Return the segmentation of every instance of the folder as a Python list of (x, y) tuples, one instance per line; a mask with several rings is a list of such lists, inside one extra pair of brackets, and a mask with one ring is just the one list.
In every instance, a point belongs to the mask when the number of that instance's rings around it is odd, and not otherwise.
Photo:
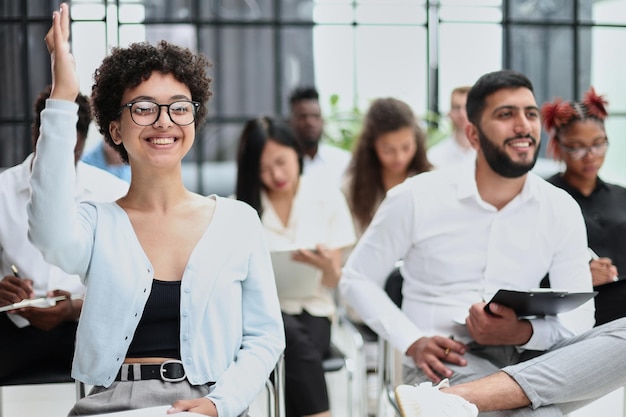
[(321, 271), (317, 268), (305, 263), (293, 260), (292, 257), (295, 250), (285, 250), (281, 251), (271, 251), (270, 254), (274, 272), (279, 299), (284, 298), (308, 298), (314, 296), (321, 282)]
[(489, 311), (489, 304), (493, 302), (499, 304), (512, 308), (520, 318), (539, 317), (550, 315), (555, 315), (573, 310), (594, 297), (598, 291), (573, 293), (565, 291), (542, 290), (526, 292), (500, 289), (494, 296), (485, 307), (485, 311)]

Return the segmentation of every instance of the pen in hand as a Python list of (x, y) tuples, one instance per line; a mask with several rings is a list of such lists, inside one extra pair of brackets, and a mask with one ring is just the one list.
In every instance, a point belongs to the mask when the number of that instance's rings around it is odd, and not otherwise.
[[(592, 260), (598, 261), (600, 258), (590, 247), (587, 248)], [(619, 280), (618, 276), (614, 276), (613, 279), (614, 283), (615, 282)]]
[[(17, 267), (13, 264), (12, 263), (10, 267), (13, 273), (14, 277), (22, 279), (21, 278), (21, 276)], [(34, 295), (32, 287), (32, 282), (29, 280), (24, 280), (24, 281), (29, 288), (29, 290), (28, 288), (29, 293), (28, 297), (32, 298)]]
[(11, 269), (13, 273), (13, 274), (16, 278), (20, 278), (20, 276), (19, 272), (17, 268), (14, 264), (11, 265)]

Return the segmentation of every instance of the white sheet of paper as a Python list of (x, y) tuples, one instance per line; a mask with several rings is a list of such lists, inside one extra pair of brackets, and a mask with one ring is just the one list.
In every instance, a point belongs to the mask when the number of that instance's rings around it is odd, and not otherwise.
[(16, 303), (1, 307), (0, 308), (0, 312), (9, 311), (16, 309), (28, 307), (44, 308), (48, 308), (56, 305), (56, 302), (67, 298), (64, 296), (58, 296), (56, 297), (45, 297), (30, 299), (26, 299)]
[(270, 251), (276, 283), (277, 290), (279, 297), (296, 298), (307, 298), (313, 296), (316, 290), (320, 284), (321, 278), (320, 270), (306, 263), (296, 261), (292, 259), (293, 254), (293, 250), (286, 250), (282, 251)]

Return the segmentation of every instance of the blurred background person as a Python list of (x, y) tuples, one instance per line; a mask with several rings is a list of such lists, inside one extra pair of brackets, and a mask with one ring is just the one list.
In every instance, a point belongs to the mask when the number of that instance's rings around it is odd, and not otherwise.
[(130, 183), (131, 173), (130, 166), (123, 161), (119, 153), (103, 139), (99, 143), (83, 155), (82, 161), (88, 164), (104, 170), (129, 183)]
[(450, 109), (448, 114), (452, 127), (452, 135), (431, 147), (428, 151), (428, 160), (437, 168), (441, 168), (475, 160), (476, 156), (476, 151), (471, 145), (465, 133), (465, 127), (468, 121), (467, 116), (466, 107), (467, 96), (471, 86), (461, 86), (453, 89), (450, 98)]
[(597, 175), (604, 162), (609, 143), (605, 128), (607, 101), (590, 87), (581, 101), (564, 101), (559, 98), (542, 106), (542, 116), (545, 128), (550, 135), (549, 151), (555, 158), (565, 164), (565, 171), (548, 178), (549, 182), (567, 191), (580, 205), (586, 223), (588, 242), (592, 254), (597, 254), (600, 259), (591, 259), (590, 264), (594, 287), (598, 294), (595, 299), (596, 307), (596, 326), (626, 315), (626, 305), (623, 301), (626, 296), (626, 285), (611, 283), (623, 277), (626, 270), (626, 253), (624, 232), (626, 232), (626, 188), (605, 182)]
[(402, 101), (394, 98), (379, 98), (372, 102), (364, 118), (362, 131), (356, 141), (353, 157), (348, 169), (345, 182), (342, 187), (352, 213), (357, 235), (361, 235), (369, 224), (376, 210), (390, 188), (401, 183), (408, 177), (430, 170), (432, 166), (426, 156), (426, 137), (409, 105)]
[[(357, 236), (361, 236), (371, 221), (375, 212), (389, 189), (403, 182), (406, 178), (433, 169), (426, 156), (426, 137), (409, 105), (403, 101), (393, 98), (379, 98), (372, 102), (364, 117), (362, 129), (355, 143), (353, 156), (342, 189), (347, 199), (352, 214)], [(377, 344), (377, 335), (365, 325), (357, 313), (347, 304), (343, 302), (346, 315), (360, 330), (366, 341), (366, 363), (372, 377), (368, 377), (368, 407), (374, 411), (376, 405), (378, 393), (375, 373), (378, 355)], [(401, 285), (401, 277), (396, 275), (398, 279), (393, 280), (394, 284)]]
[[(0, 297), (0, 307), (27, 299), (49, 295), (63, 295), (69, 298), (49, 308), (27, 307), (7, 313), (0, 313), (0, 355), (8, 359), (0, 368), (0, 378), (43, 368), (48, 369), (51, 363), (55, 363), (55, 368), (66, 367), (69, 378), (74, 346), (74, 341), (78, 318), (82, 308), (84, 289), (78, 276), (69, 274), (45, 261), (41, 253), (28, 239), (27, 204), (31, 195), (30, 178), (35, 146), (38, 140), (41, 121), (40, 115), (50, 94), (51, 87), (47, 86), (37, 97), (34, 104), (34, 119), (31, 129), (33, 152), (21, 163), (0, 173)], [(74, 153), (77, 186), (75, 196), (76, 201), (113, 201), (125, 194), (129, 185), (108, 173), (80, 161), (92, 116), (89, 99), (80, 93), (76, 99), (78, 106), (78, 121), (76, 125), (76, 142)], [(11, 269), (12, 265), (16, 266), (18, 278)]]
[(341, 265), (343, 249), (354, 244), (355, 236), (347, 204), (339, 189), (327, 184), (302, 175), (302, 150), (299, 142), (288, 126), (271, 117), (260, 117), (247, 122), (241, 135), (238, 153), (238, 167), (236, 197), (256, 209), (261, 219), (270, 251), (295, 248), (293, 260), (311, 265), (319, 270), (320, 283), (314, 294), (305, 298), (283, 297), (278, 285), (279, 298), (286, 332), (285, 367), (285, 404), (287, 417), (316, 416), (330, 416), (329, 402), (322, 361), (328, 356), (331, 337), (331, 323), (336, 310), (333, 294), (341, 275)]
[(290, 111), (289, 124), (303, 147), (304, 156), (303, 161), (303, 173), (312, 178), (324, 178), (329, 180), (339, 188), (341, 184), (351, 157), (350, 152), (322, 142), (324, 123), (319, 102), (319, 95), (315, 87), (302, 87), (294, 90), (289, 97)]

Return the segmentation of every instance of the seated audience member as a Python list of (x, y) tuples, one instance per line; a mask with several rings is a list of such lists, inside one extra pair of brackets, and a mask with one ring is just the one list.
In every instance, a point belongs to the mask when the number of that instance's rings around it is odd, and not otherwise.
[(471, 87), (469, 86), (463, 86), (453, 89), (450, 99), (450, 109), (448, 114), (452, 127), (452, 136), (445, 139), (428, 149), (427, 158), (436, 168), (453, 167), (463, 164), (469, 161), (474, 161), (476, 157), (476, 151), (472, 146), (465, 133), (465, 127), (468, 121), (466, 110), (467, 95)]
[(355, 144), (354, 154), (349, 167), (343, 189), (350, 207), (358, 236), (360, 236), (369, 224), (376, 210), (388, 190), (404, 181), (408, 177), (427, 171), (432, 168), (426, 157), (425, 134), (419, 126), (412, 110), (405, 102), (392, 98), (380, 98), (373, 102), (365, 115), (362, 130)]
[[(561, 416), (626, 383), (626, 320), (619, 320), (593, 329), (593, 300), (558, 316), (518, 318), (514, 310), (502, 304), (485, 305), (499, 289), (526, 291), (537, 286), (548, 272), (554, 286), (574, 292), (592, 291), (584, 221), (579, 208), (571, 196), (530, 172), (539, 152), (541, 121), (531, 82), (522, 74), (508, 69), (483, 75), (470, 90), (467, 102), (468, 124), (465, 132), (477, 151), (476, 164), (465, 164), (460, 170), (436, 170), (409, 178), (404, 183), (390, 190), (346, 263), (340, 283), (340, 292), (371, 328), (406, 355), (403, 373), (406, 384), (422, 383), (426, 385), (398, 387), (396, 394), (405, 416), (476, 416), (479, 411), (498, 411), (489, 416)], [(461, 384), (495, 373), (496, 388), (479, 391), (465, 400), (438, 390), (450, 382), (460, 390)], [(397, 308), (382, 288), (397, 259), (404, 259), (400, 271), (404, 279), (402, 308)], [(539, 355), (537, 361), (525, 362)]]
[(72, 198), (74, 183), (71, 156), (76, 109), (73, 100), (79, 88), (69, 43), (70, 29), (68, 4), (62, 4), (45, 39), (52, 58), (53, 89), (42, 115), (41, 132), (31, 178), (32, 195), (29, 205), (29, 236), (48, 261), (80, 276), (87, 289), (77, 333), (72, 377), (94, 387), (87, 396), (76, 403), (69, 415), (90, 415), (165, 405), (168, 415), (186, 411), (215, 417), (242, 416), (265, 384), (284, 347), (284, 333), (270, 259), (260, 223), (255, 212), (246, 205), (231, 199), (194, 194), (183, 186), (181, 163), (194, 144), (196, 131), (206, 117), (211, 81), (206, 72), (208, 61), (202, 56), (162, 40), (157, 46), (138, 42), (124, 48), (114, 48), (95, 72), (92, 99), (94, 113), (100, 132), (130, 165), (132, 173), (128, 194), (112, 203), (84, 202), (76, 205)]
[(290, 110), (289, 123), (297, 138), (302, 144), (304, 153), (303, 162), (303, 173), (322, 182), (326, 179), (340, 188), (351, 157), (350, 152), (323, 142), (322, 138), (324, 127), (324, 123), (319, 102), (319, 95), (316, 89), (312, 87), (302, 87), (294, 90), (289, 98)]
[(354, 243), (355, 236), (347, 204), (339, 189), (302, 175), (302, 152), (299, 143), (288, 126), (271, 117), (261, 117), (247, 122), (241, 136), (238, 153), (237, 198), (248, 203), (257, 211), (263, 225), (270, 250), (295, 249), (294, 260), (308, 264), (319, 270), (320, 284), (311, 294), (281, 296), (279, 287), (279, 299), (284, 321), (286, 338), (285, 363), (285, 393), (286, 413), (287, 417), (316, 416), (330, 416), (328, 395), (321, 361), (328, 355), (331, 333), (331, 321), (336, 310), (332, 290), (337, 286), (341, 273), (342, 250)]
[[(598, 177), (598, 173), (603, 164), (606, 152), (609, 144), (604, 124), (607, 114), (606, 108), (607, 102), (590, 87), (581, 101), (573, 102), (560, 99), (544, 104), (542, 108), (543, 123), (551, 138), (549, 148), (556, 159), (565, 163), (565, 171), (548, 178), (549, 182), (568, 192), (580, 205), (586, 223), (588, 243), (592, 253), (599, 255), (600, 259), (591, 259), (590, 266), (594, 287), (599, 293), (595, 298), (596, 310), (596, 326), (626, 315), (626, 306), (624, 299), (626, 288), (622, 284), (617, 288), (610, 284), (626, 271), (626, 260), (623, 234), (626, 223), (626, 189), (620, 186), (606, 183)], [(621, 227), (621, 233), (616, 231)]]
[(82, 157), (82, 161), (88, 164), (104, 170), (129, 183), (130, 181), (130, 166), (123, 161), (119, 153), (110, 145), (104, 140), (102, 140)]
[[(20, 164), (4, 171), (0, 175), (0, 292), (0, 307), (31, 298), (47, 296), (65, 296), (66, 299), (49, 308), (26, 307), (0, 314), (0, 354), (5, 360), (0, 369), (0, 378), (22, 375), (24, 369), (35, 370), (39, 368), (66, 368), (69, 378), (77, 321), (82, 308), (84, 289), (77, 275), (69, 274), (45, 261), (41, 253), (28, 239), (28, 227), (27, 206), (31, 191), (30, 186), (31, 165), (36, 154), (32, 153)], [(76, 201), (113, 201), (126, 193), (129, 185), (107, 173), (79, 161), (92, 118), (88, 97), (80, 94), (75, 98), (78, 109), (78, 119), (73, 133), (74, 147), (74, 163), (77, 185), (73, 196)], [(38, 94), (35, 102), (31, 135), (34, 149), (38, 139), (41, 121), (40, 112), (44, 109), (46, 100), (50, 95), (50, 85)], [(12, 271), (13, 266), (17, 272)]]

